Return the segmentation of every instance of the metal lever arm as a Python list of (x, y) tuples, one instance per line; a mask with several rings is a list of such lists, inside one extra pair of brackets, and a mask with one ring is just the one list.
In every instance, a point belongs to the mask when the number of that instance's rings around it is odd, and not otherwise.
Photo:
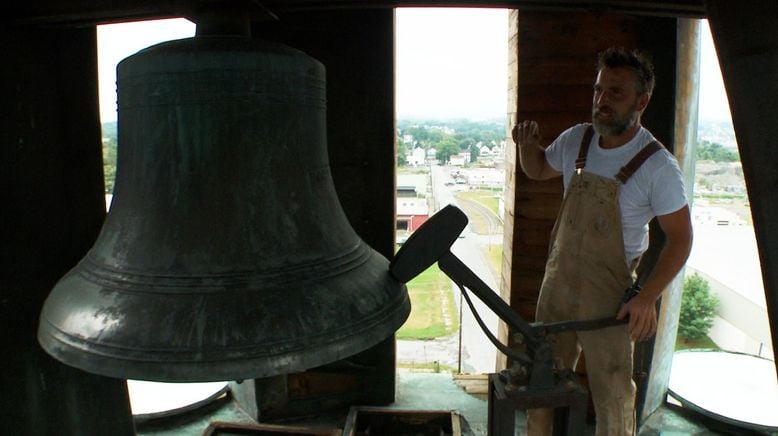
[(390, 272), (398, 281), (406, 283), (433, 264), (437, 262), (441, 270), (456, 283), (469, 289), (514, 330), (520, 332), (533, 350), (544, 340), (542, 331), (538, 330), (524, 320), (467, 266), (451, 253), (450, 248), (467, 224), (468, 220), (465, 214), (454, 205), (448, 205), (431, 217), (409, 237), (405, 244), (400, 248), (390, 263)]
[(489, 307), (497, 316), (509, 325), (512, 329), (521, 333), (530, 349), (536, 349), (544, 339), (533, 326), (524, 320), (469, 268), (458, 258), (449, 251), (438, 260), (438, 267), (455, 282), (467, 288)]

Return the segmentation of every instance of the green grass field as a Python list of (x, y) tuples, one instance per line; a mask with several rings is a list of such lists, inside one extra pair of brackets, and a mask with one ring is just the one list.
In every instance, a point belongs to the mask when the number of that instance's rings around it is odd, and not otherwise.
[(447, 336), (456, 332), (459, 325), (458, 315), (451, 288), (451, 281), (435, 264), (417, 277), (410, 281), (407, 285), (412, 304), (412, 310), (407, 322), (397, 331), (396, 338), (401, 339), (412, 339), (421, 340)]
[(487, 261), (495, 274), (495, 278), (498, 283), (500, 282), (500, 277), (502, 265), (502, 245), (487, 245), (481, 247), (484, 257)]
[(484, 190), (480, 189), (478, 190), (461, 191), (456, 194), (457, 198), (462, 198), (466, 200), (474, 201), (479, 203), (491, 210), (497, 217), (498, 213), (498, 198), (503, 195), (502, 191)]
[(468, 216), (471, 230), (478, 234), (484, 235), (496, 232), (500, 232), (503, 230), (490, 227), (489, 221), (480, 213), (477, 213), (473, 208), (473, 203), (477, 203), (491, 211), (494, 216), (498, 216), (498, 208), (500, 192), (488, 190), (472, 190), (470, 191), (461, 191), (456, 194), (456, 198), (460, 200), (459, 205)]
[(689, 340), (679, 335), (676, 340), (675, 349), (676, 351), (680, 350), (691, 349), (711, 349), (718, 350), (719, 348), (710, 338), (706, 336), (700, 339), (696, 340)]

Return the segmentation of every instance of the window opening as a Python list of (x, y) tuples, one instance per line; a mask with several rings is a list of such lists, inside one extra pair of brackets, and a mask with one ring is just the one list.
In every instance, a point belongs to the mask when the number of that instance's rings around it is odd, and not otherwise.
[[(467, 214), (470, 222), (451, 250), (480, 276), (495, 291), (499, 290), (502, 249), (503, 187), (505, 179), (504, 154), (506, 143), (508, 60), (508, 9), (444, 8), (398, 8), (396, 12), (396, 147), (397, 151), (396, 240), (398, 247), (430, 216), (448, 204), (454, 204)], [(398, 366), (399, 370), (475, 373), (495, 372), (496, 350), (480, 329), (468, 308), (463, 309), (460, 293), (449, 279), (434, 265), (408, 284), (413, 310), (409, 319), (397, 334)], [(496, 336), (498, 317), (476, 297), (477, 311)]]
[(692, 213), (694, 233), (693, 248), (685, 269), (683, 302), (667, 400), (736, 427), (760, 430), (778, 430), (778, 417), (773, 413), (778, 405), (778, 386), (775, 379), (775, 364), (760, 265), (748, 199), (727, 99), (716, 54), (707, 20), (702, 21), (699, 113)]
[(99, 112), (101, 121), (106, 199), (106, 205), (110, 208), (113, 192), (116, 165), (117, 135), (117, 109), (116, 72), (117, 64), (125, 58), (149, 46), (166, 41), (194, 36), (196, 27), (192, 22), (182, 18), (153, 20), (102, 25), (97, 26)]

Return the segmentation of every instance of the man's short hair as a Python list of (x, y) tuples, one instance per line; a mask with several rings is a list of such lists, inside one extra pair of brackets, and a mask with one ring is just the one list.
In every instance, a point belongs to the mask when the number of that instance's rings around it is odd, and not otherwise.
[(611, 47), (601, 52), (598, 57), (597, 70), (598, 72), (605, 68), (626, 68), (634, 71), (638, 82), (638, 91), (642, 93), (646, 92), (650, 95), (653, 91), (655, 80), (653, 64), (647, 55), (637, 50), (628, 51), (623, 48)]

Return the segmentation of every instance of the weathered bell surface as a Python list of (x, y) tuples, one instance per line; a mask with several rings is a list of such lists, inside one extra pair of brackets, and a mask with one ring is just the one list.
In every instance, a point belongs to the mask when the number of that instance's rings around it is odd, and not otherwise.
[(235, 36), (201, 36), (152, 46), (122, 61), (118, 67), (119, 155), (113, 204), (97, 241), (82, 261), (55, 285), (43, 308), (38, 335), (42, 347), (60, 361), (86, 371), (114, 377), (158, 381), (208, 381), (253, 378), (298, 371), (342, 359), (373, 346), (397, 331), (409, 314), (410, 304), (405, 287), (390, 277), (387, 260), (364, 243), (351, 228), (335, 194), (327, 154), (324, 68), (318, 61), (288, 47)]

